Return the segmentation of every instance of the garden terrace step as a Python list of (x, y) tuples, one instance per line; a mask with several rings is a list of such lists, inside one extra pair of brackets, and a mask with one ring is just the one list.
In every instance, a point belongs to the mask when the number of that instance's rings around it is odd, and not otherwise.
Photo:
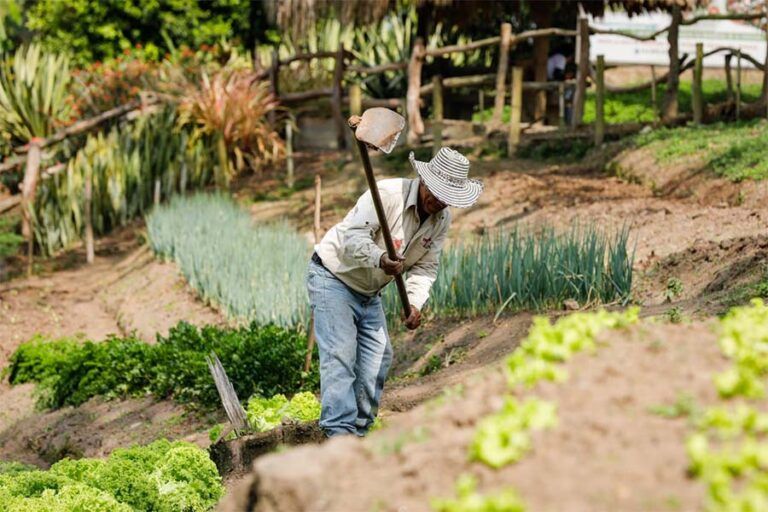
[(303, 423), (284, 423), (284, 424), (272, 430), (244, 436), (228, 441), (220, 441), (209, 448), (209, 453), (221, 476), (225, 478), (249, 472), (255, 459), (273, 451), (280, 445), (288, 445), (292, 446), (312, 443), (319, 444), (326, 439), (317, 422)]

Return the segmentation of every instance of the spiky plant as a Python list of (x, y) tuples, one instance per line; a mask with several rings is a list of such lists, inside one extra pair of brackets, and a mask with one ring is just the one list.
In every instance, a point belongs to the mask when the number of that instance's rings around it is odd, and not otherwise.
[(69, 121), (70, 108), (68, 97), (70, 80), (69, 61), (65, 55), (45, 52), (38, 43), (19, 48), (13, 57), (2, 55), (0, 65), (0, 130), (10, 134), (13, 146), (27, 143), (31, 138), (48, 136), (54, 132), (58, 124)]
[(268, 120), (268, 114), (278, 109), (278, 102), (271, 93), (266, 82), (254, 82), (252, 73), (222, 69), (210, 75), (204, 72), (199, 84), (191, 84), (187, 95), (179, 103), (180, 126), (193, 126), (192, 135), (196, 138), (209, 138), (216, 141), (218, 152), (217, 185), (224, 186), (235, 172), (241, 170), (246, 162), (252, 169), (258, 169), (264, 164), (277, 160), (284, 155), (284, 144)]

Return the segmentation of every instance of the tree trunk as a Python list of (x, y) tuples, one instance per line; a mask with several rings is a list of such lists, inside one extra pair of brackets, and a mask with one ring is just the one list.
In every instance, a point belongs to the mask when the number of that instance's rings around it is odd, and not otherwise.
[[(549, 50), (550, 46), (549, 41), (549, 37), (536, 37), (534, 41), (533, 55), (534, 61), (534, 80), (538, 82), (543, 82), (547, 81), (547, 63)], [(531, 2), (532, 18), (538, 28), (549, 28), (551, 24), (552, 5), (548, 2)], [(534, 104), (534, 122), (540, 122), (545, 118), (546, 112), (546, 91), (543, 90), (536, 93)]]
[(682, 18), (681, 10), (679, 5), (675, 4), (672, 11), (672, 21), (668, 32), (669, 56), (670, 67), (668, 76), (662, 115), (664, 121), (669, 122), (678, 116), (678, 97), (680, 64), (678, 54), (678, 47), (679, 25)]
[(36, 192), (36, 188), (39, 177), (39, 171), (41, 160), (41, 154), (40, 139), (34, 138), (30, 142), (27, 157), (25, 172), (22, 184), (22, 234), (27, 239), (28, 249), (28, 259), (27, 274), (31, 276), (32, 272), (34, 237), (34, 228), (33, 224), (34, 212), (34, 201)]

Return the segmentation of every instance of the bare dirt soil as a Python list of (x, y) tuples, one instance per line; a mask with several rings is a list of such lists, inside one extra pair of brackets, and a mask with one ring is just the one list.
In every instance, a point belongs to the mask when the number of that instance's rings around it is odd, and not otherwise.
[(674, 404), (681, 396), (689, 396), (701, 407), (718, 401), (710, 375), (724, 367), (725, 361), (719, 352), (710, 324), (700, 323), (682, 327), (665, 325), (635, 327), (629, 332), (611, 332), (601, 337), (605, 345), (596, 355), (580, 354), (567, 364), (570, 379), (563, 385), (546, 383), (522, 395), (534, 395), (557, 403), (559, 422), (554, 430), (534, 433), (533, 450), (516, 464), (495, 471), (468, 460), (467, 447), (471, 441), (478, 419), (500, 408), (507, 384), (497, 364), (436, 401), (427, 403), (391, 419), (386, 429), (365, 439), (334, 439), (320, 446), (302, 447), (256, 460), (253, 475), (222, 503), (218, 510), (248, 510), (249, 498), (254, 511), (342, 510), (429, 511), (429, 498), (453, 496), (456, 479), (467, 471), (477, 476), (483, 493), (511, 487), (517, 490), (531, 511), (582, 511), (699, 510), (705, 493), (699, 484), (688, 477), (684, 441), (689, 428), (686, 418), (668, 419), (649, 412), (651, 407)]

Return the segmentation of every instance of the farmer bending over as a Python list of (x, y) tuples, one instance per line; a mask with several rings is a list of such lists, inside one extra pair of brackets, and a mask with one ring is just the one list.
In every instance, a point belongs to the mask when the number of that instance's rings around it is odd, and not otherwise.
[(469, 162), (463, 155), (449, 148), (442, 148), (429, 163), (416, 161), (412, 152), (409, 159), (419, 177), (414, 179), (387, 179), (378, 183), (384, 210), (398, 256), (394, 261), (388, 257), (370, 191), (363, 194), (345, 218), (328, 232), (316, 247), (308, 268), (307, 285), (314, 316), (314, 326), (320, 358), (321, 394), (322, 409), (320, 426), (328, 437), (344, 434), (364, 436), (376, 417), (384, 382), (392, 360), (392, 351), (381, 301), (381, 291), (398, 273), (407, 272), (406, 287), (411, 309), (405, 324), (410, 330), (420, 326), (420, 311), (426, 301), (437, 274), (439, 258), (451, 221), (451, 216), (446, 206), (465, 208), (474, 204), (483, 189), (482, 183), (468, 178)]

